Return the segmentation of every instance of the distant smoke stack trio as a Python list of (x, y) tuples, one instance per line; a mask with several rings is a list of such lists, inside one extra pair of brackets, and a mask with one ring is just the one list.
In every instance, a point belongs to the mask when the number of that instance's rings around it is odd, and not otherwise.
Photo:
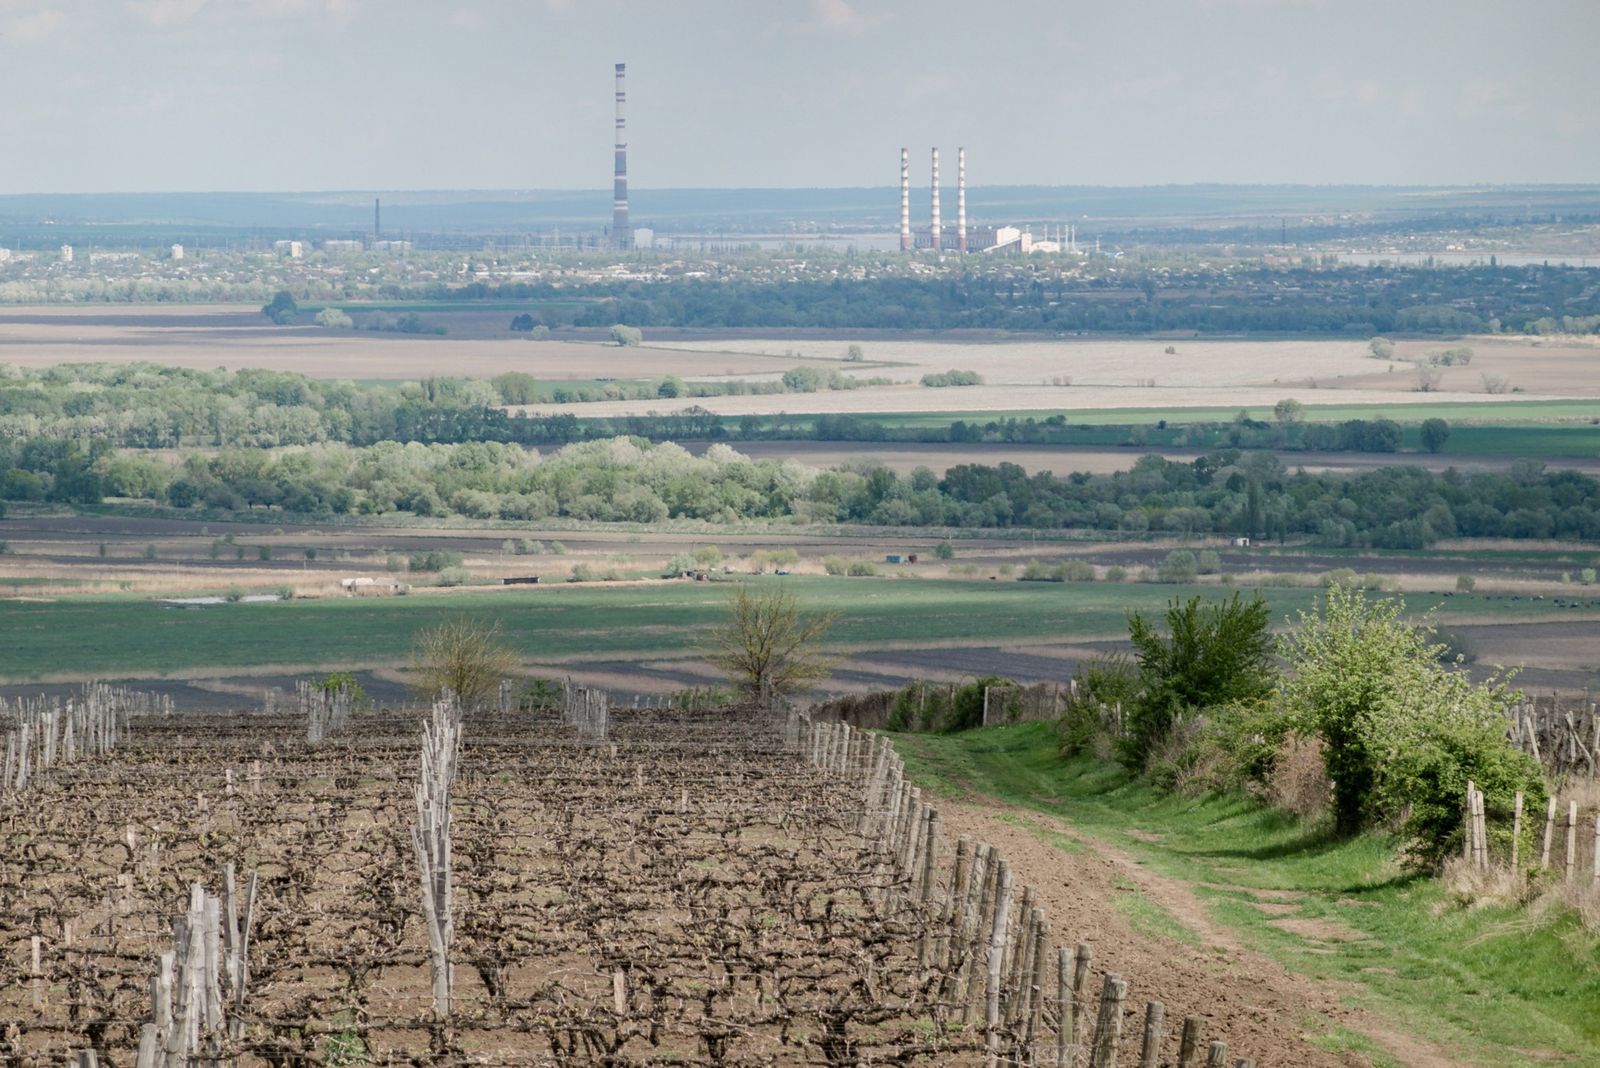
[[(942, 216), (940, 170), (940, 150), (935, 146), (931, 151), (930, 225), (927, 230), (914, 233), (911, 225), (909, 148), (901, 147), (900, 197), (900, 251), (911, 251), (919, 247), (941, 250), (946, 246)], [(965, 147), (958, 149), (957, 174), (956, 239), (953, 245), (964, 254), (969, 247), (966, 201), (966, 160)]]
[(625, 126), (625, 64), (618, 62), (615, 66), (615, 78), (616, 88), (614, 196), (612, 235), (613, 242), (618, 248), (628, 249), (633, 246), (628, 204)]

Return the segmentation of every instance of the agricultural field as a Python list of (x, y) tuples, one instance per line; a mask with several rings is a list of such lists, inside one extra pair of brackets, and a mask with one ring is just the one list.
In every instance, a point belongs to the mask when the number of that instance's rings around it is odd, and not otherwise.
[[(984, 835), (1004, 825), (970, 828), (952, 804), (956, 842), (907, 781), (893, 749), (852, 731), (752, 713), (617, 712), (581, 729), (563, 714), (440, 713), (424, 726), (419, 789), (417, 713), (356, 713), (313, 743), (303, 715), (123, 715), (109, 754), (49, 759), (8, 832), (29, 841), (29, 864), (0, 867), (0, 940), (19, 948), (0, 961), (8, 1056), (19, 1066), (58, 1064), (87, 1049), (116, 1064), (146, 1045), (239, 1058), (237, 1064), (556, 1064), (983, 1063), (988, 1050), (1031, 1060), (1100, 1051), (1101, 1064), (1117, 1064), (1117, 1040), (1162, 1050), (1217, 1045), (1290, 1064), (1339, 1064), (1301, 1035), (1297, 1013), (1340, 1010), (1324, 995), (1263, 1017), (1250, 968), (1158, 961), (1130, 926), (1035, 890), (1030, 864), (1011, 874)], [(434, 796), (450, 807), (443, 830), (426, 820)], [(175, 944), (167, 918), (192, 902)], [(1161, 999), (1168, 1015), (1145, 1013), (1145, 1000)], [(426, 753), (448, 754), (443, 773)]]
[[(182, 305), (169, 307), (156, 305), (113, 310), (102, 307), (44, 306), (0, 309), (0, 363), (32, 368), (86, 362), (121, 364), (143, 362), (195, 369), (265, 368), (327, 379), (370, 381), (416, 380), (439, 374), (485, 378), (518, 370), (546, 380), (639, 379), (665, 376), (731, 378), (771, 376), (813, 361), (799, 358), (707, 352), (663, 352), (604, 344), (598, 339), (531, 341), (506, 329), (515, 310), (468, 316), (465, 333), (440, 336), (272, 325), (256, 307)], [(439, 319), (460, 326), (458, 315)]]

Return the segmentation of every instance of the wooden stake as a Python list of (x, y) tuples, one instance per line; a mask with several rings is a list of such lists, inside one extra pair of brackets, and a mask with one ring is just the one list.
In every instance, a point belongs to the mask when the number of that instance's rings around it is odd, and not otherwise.
[(997, 1063), (999, 1048), (999, 1029), (1003, 959), (1012, 889), (1012, 876), (1007, 862), (1003, 859), (998, 862), (998, 873), (994, 915), (989, 937), (988, 976), (986, 991), (986, 1064), (991, 1068)]
[(1564, 882), (1571, 884), (1574, 878), (1576, 863), (1577, 802), (1572, 800), (1569, 804), (1566, 826), (1566, 853), (1564, 867)]
[(1091, 1068), (1114, 1068), (1117, 1062), (1122, 1032), (1122, 1007), (1127, 991), (1127, 983), (1115, 974), (1107, 974), (1103, 983), (1090, 1060)]
[(1185, 1017), (1181, 1034), (1177, 1068), (1197, 1068), (1200, 1048), (1199, 1029), (1199, 1020), (1194, 1017)]
[(1550, 863), (1550, 855), (1557, 800), (1553, 796), (1548, 799), (1546, 818), (1542, 844), (1540, 870), (1548, 870)]
[(1147, 1004), (1140, 1059), (1140, 1068), (1158, 1068), (1161, 1048), (1164, 1038), (1164, 1004), (1159, 1001), (1152, 1001)]
[(1516, 791), (1514, 798), (1514, 814), (1511, 853), (1511, 867), (1513, 872), (1517, 872), (1519, 868), (1520, 852), (1520, 840), (1522, 825), (1524, 802), (1524, 795), (1522, 791)]
[(1226, 1068), (1226, 1043), (1221, 1041), (1213, 1041), (1210, 1045), (1206, 1062), (1206, 1068)]

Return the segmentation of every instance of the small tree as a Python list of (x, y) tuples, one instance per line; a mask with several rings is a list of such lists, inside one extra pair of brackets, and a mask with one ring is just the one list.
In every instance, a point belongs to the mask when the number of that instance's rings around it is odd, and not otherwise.
[(611, 339), (618, 347), (637, 347), (643, 342), (642, 332), (637, 328), (621, 324), (611, 326), (610, 335)]
[(263, 306), (262, 313), (276, 325), (285, 325), (293, 321), (298, 312), (298, 306), (292, 295), (286, 290), (281, 290), (276, 293), (271, 302)]
[(830, 668), (819, 647), (824, 636), (837, 617), (836, 613), (802, 614), (792, 592), (781, 586), (758, 592), (741, 583), (729, 601), (727, 621), (713, 630), (710, 639), (710, 659), (729, 674), (730, 678), (747, 693), (758, 696), (767, 693), (790, 694), (827, 675)]
[(1138, 611), (1129, 616), (1130, 639), (1137, 659), (1142, 688), (1127, 717), (1127, 735), (1122, 745), (1124, 761), (1134, 767), (1143, 766), (1152, 751), (1168, 733), (1177, 715), (1188, 710), (1229, 703), (1245, 703), (1263, 700), (1273, 691), (1277, 677), (1268, 625), (1269, 609), (1259, 595), (1246, 604), (1236, 592), (1229, 600), (1202, 606), (1201, 598), (1170, 602), (1166, 614), (1168, 633), (1162, 635)]
[(1449, 423), (1441, 418), (1428, 418), (1421, 423), (1419, 432), (1421, 443), (1429, 453), (1439, 453), (1449, 438), (1451, 431)]
[(1388, 339), (1380, 336), (1372, 338), (1369, 343), (1369, 351), (1374, 358), (1388, 360), (1394, 355), (1394, 343)]
[(420, 631), (414, 636), (410, 660), (416, 680), (413, 687), (424, 700), (432, 701), (446, 691), (454, 693), (464, 708), (482, 707), (497, 695), (500, 683), (516, 665), (516, 655), (501, 643), (498, 627), (463, 617), (449, 620)]
[(353, 319), (341, 309), (336, 307), (326, 307), (319, 311), (315, 317), (315, 323), (319, 326), (332, 329), (352, 329), (354, 325)]
[(1289, 424), (1299, 422), (1303, 413), (1303, 404), (1295, 398), (1285, 398), (1279, 400), (1274, 406), (1274, 416), (1280, 424)]
[(853, 343), (847, 347), (846, 360), (850, 362), (861, 362), (864, 358), (863, 348), (858, 344)]

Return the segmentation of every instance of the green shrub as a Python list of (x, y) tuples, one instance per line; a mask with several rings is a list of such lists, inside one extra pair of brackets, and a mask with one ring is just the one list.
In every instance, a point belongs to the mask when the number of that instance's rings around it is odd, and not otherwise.
[(1112, 565), (1106, 568), (1104, 575), (1104, 580), (1108, 582), (1117, 583), (1123, 582), (1126, 577), (1126, 572), (1124, 568), (1118, 565)]
[(842, 556), (834, 555), (829, 555), (823, 558), (824, 571), (831, 576), (842, 576), (847, 573), (850, 565)]
[(1167, 583), (1184, 583), (1193, 581), (1199, 573), (1199, 562), (1194, 552), (1180, 549), (1170, 552), (1162, 564), (1158, 566), (1156, 574), (1159, 581)]
[(981, 374), (968, 370), (952, 370), (942, 373), (929, 373), (922, 376), (921, 385), (934, 388), (972, 386), (981, 385), (984, 380)]
[(1102, 708), (1128, 707), (1139, 694), (1142, 684), (1137, 666), (1126, 653), (1120, 651), (1091, 657), (1076, 668), (1065, 709), (1058, 726), (1058, 739), (1064, 757), (1092, 750), (1105, 731)]
[(871, 561), (858, 561), (849, 562), (847, 573), (849, 577), (868, 577), (878, 575), (878, 568)]
[(1119, 744), (1121, 759), (1131, 767), (1142, 767), (1180, 714), (1222, 703), (1260, 701), (1273, 691), (1276, 680), (1268, 607), (1259, 595), (1245, 603), (1236, 591), (1230, 599), (1202, 606), (1200, 598), (1170, 602), (1166, 614), (1167, 634), (1160, 633), (1137, 611), (1129, 617), (1130, 638), (1138, 664), (1141, 687), (1138, 697), (1125, 712), (1125, 733)]
[(1457, 575), (1455, 582), (1455, 587), (1458, 592), (1472, 592), (1475, 588), (1475, 580), (1473, 576), (1465, 574)]
[(1298, 627), (1280, 643), (1281, 655), (1296, 668), (1282, 689), (1286, 717), (1292, 728), (1321, 737), (1328, 774), (1332, 781), (1334, 828), (1344, 835), (1400, 818), (1413, 862), (1434, 867), (1460, 843), (1465, 785), (1469, 778), (1479, 784), (1492, 811), (1504, 811), (1518, 789), (1535, 805), (1545, 796), (1542, 775), (1533, 759), (1512, 749), (1504, 736), (1507, 711), (1521, 696), (1497, 676), (1482, 684), (1440, 663), (1447, 649), (1436, 641), (1432, 623), (1415, 624), (1403, 619), (1404, 601), (1398, 598), (1370, 599), (1361, 591), (1334, 585), (1317, 611), (1301, 614)]
[(412, 554), (407, 568), (414, 572), (441, 572), (447, 568), (458, 568), (464, 565), (464, 555), (461, 551), (445, 550), (435, 550), (422, 553)]
[(464, 567), (456, 566), (448, 566), (439, 570), (438, 577), (439, 585), (447, 587), (453, 587), (465, 585), (470, 582), (470, 574)]
[(934, 553), (936, 558), (943, 561), (947, 561), (953, 559), (955, 555), (955, 551), (953, 545), (948, 541), (944, 541), (935, 546)]

